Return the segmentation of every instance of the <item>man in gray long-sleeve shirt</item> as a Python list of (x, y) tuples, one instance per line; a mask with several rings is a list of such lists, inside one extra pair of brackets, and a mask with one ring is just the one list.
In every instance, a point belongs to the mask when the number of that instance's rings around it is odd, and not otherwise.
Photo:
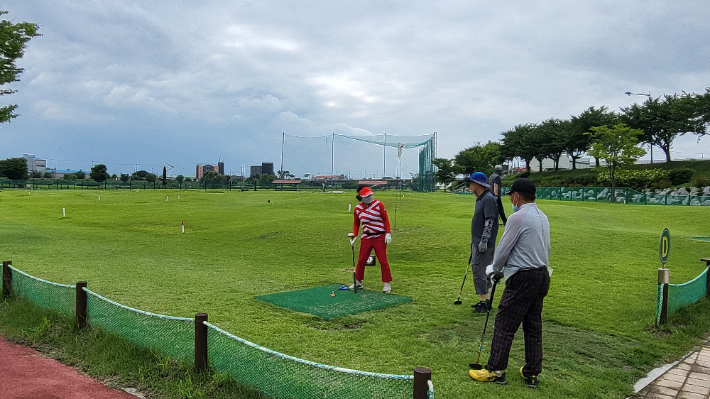
[(471, 264), (475, 290), (481, 300), (473, 306), (473, 313), (480, 314), (487, 313), (490, 306), (489, 294), (490, 280), (486, 274), (486, 266), (492, 262), (495, 250), (495, 242), (498, 234), (497, 209), (494, 197), (490, 191), (485, 174), (476, 172), (465, 179), (469, 184), (471, 190), (477, 198), (471, 225)]
[(525, 342), (525, 365), (519, 369), (528, 387), (536, 388), (538, 381), (537, 376), (542, 370), (542, 321), (541, 316), (544, 298), (548, 293), (550, 281), (548, 270), (550, 250), (550, 226), (546, 216), (534, 203), (536, 189), (533, 183), (526, 179), (517, 179), (511, 187), (510, 194), (514, 212), (508, 219), (504, 233), (498, 245), (493, 262), (485, 271), (489, 274), (503, 272), (506, 285), (496, 316), (490, 357), (484, 370), (469, 370), (469, 375), (476, 380), (501, 384), (507, 384), (505, 372), (512, 343), (515, 333), (522, 322)]

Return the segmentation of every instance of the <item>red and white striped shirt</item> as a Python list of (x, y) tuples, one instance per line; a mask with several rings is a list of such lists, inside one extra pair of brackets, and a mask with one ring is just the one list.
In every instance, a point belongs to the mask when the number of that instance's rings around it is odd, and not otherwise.
[(368, 206), (363, 203), (357, 204), (354, 210), (354, 224), (353, 233), (357, 235), (361, 222), (362, 224), (363, 232), (362, 239), (369, 239), (378, 237), (382, 234), (386, 233), (390, 233), (390, 225), (387, 213), (384, 204), (377, 200), (375, 200)]

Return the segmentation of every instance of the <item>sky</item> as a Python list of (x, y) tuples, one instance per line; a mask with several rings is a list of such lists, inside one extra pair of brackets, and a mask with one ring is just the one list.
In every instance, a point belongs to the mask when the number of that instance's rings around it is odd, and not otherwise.
[[(342, 173), (358, 178), (416, 174), (418, 149), (404, 149), (399, 170), (396, 149), (331, 137), (389, 135), (391, 141), (437, 133), (436, 157), (452, 158), (456, 153), (475, 144), (501, 140), (501, 133), (521, 124), (577, 115), (592, 106), (616, 110), (647, 98), (624, 92), (663, 94), (702, 92), (710, 85), (710, 4), (707, 0), (575, 1), (552, 0), (491, 2), (487, 1), (255, 1), (5, 0), (6, 20), (39, 23), (41, 36), (32, 39), (17, 66), (25, 69), (18, 82), (2, 86), (19, 92), (2, 98), (2, 105), (18, 103), (21, 116), (0, 126), (0, 159), (31, 153), (47, 161), (48, 167), (89, 170), (93, 164), (104, 163), (110, 173), (131, 173), (138, 169), (160, 173), (165, 163), (174, 166), (168, 174), (194, 176), (196, 164), (224, 162), (226, 171), (237, 175), (250, 166), (272, 161), (279, 170), (284, 136), (284, 168), (296, 175)], [(684, 136), (675, 141), (672, 158), (710, 158), (710, 137)], [(654, 160), (663, 159), (661, 149), (654, 148)]]

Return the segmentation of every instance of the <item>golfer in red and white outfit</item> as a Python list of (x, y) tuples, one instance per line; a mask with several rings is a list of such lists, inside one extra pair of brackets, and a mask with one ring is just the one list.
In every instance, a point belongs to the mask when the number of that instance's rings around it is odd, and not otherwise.
[(360, 251), (355, 274), (357, 288), (362, 288), (362, 281), (364, 277), (365, 264), (373, 248), (381, 267), (382, 280), (384, 283), (383, 292), (388, 293), (392, 290), (390, 283), (392, 279), (386, 252), (387, 245), (391, 242), (391, 233), (389, 220), (384, 204), (377, 200), (373, 200), (373, 193), (369, 187), (364, 187), (358, 193), (357, 198), (362, 201), (354, 208), (354, 220), (353, 233), (348, 234), (351, 240), (352, 245), (356, 239), (361, 223), (363, 232), (361, 239)]

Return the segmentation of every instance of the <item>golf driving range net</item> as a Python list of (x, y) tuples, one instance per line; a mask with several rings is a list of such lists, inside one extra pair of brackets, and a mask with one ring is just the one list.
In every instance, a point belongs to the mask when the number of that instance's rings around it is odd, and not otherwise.
[[(270, 398), (306, 399), (313, 398), (371, 399), (376, 398), (411, 398), (413, 391), (413, 376), (372, 373), (325, 365), (282, 354), (237, 337), (205, 321), (208, 333), (207, 337), (209, 366), (215, 371), (228, 374), (236, 383), (254, 388)], [(83, 287), (87, 295), (87, 321), (93, 328), (97, 327), (121, 337), (141, 347), (156, 350), (174, 359), (190, 363), (194, 360), (195, 322), (192, 318), (174, 317), (150, 313), (128, 307), (105, 298)], [(42, 280), (10, 267), (12, 278), (12, 291), (15, 296), (26, 298), (39, 306), (56, 310), (68, 316), (74, 316), (76, 305), (76, 287)], [(433, 387), (430, 383), (429, 398), (434, 398)]]

